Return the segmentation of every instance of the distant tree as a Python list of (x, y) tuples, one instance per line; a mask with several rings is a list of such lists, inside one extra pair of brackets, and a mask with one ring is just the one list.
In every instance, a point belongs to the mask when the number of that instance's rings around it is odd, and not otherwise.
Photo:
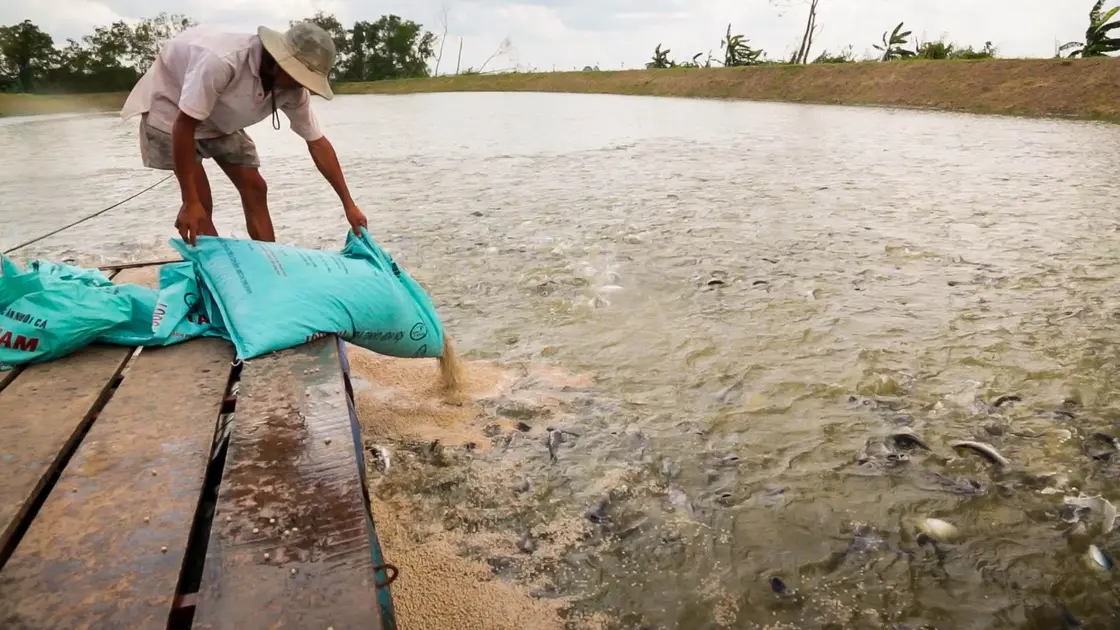
[(909, 43), (907, 38), (911, 35), (911, 31), (900, 32), (903, 26), (903, 22), (900, 22), (891, 33), (884, 32), (882, 40), (882, 45), (876, 44), (873, 45), (875, 49), (882, 51), (881, 61), (890, 61), (896, 59), (904, 59), (914, 57), (916, 53), (903, 47)]
[(147, 71), (158, 55), (161, 48), (167, 41), (179, 33), (198, 24), (190, 18), (181, 14), (170, 15), (163, 11), (155, 17), (142, 20), (132, 27), (132, 36), (130, 44), (130, 55), (137, 70), (142, 73)]
[(811, 63), (817, 63), (830, 64), (855, 62), (855, 57), (852, 46), (850, 45), (838, 54), (832, 54), (825, 50)]
[(433, 72), (433, 76), (439, 76), (439, 69), (442, 58), (444, 46), (446, 42), (449, 30), (449, 10), (445, 4), (441, 9), (439, 24), (442, 28), (442, 34), (438, 37), (440, 42), (439, 50), (436, 55), (436, 61), (435, 68)]
[(817, 30), (816, 18), (817, 12), (817, 8), (819, 0), (809, 0), (809, 12), (800, 48), (795, 55), (793, 63), (808, 63), (809, 56), (813, 41), (813, 37)]
[(507, 35), (499, 44), (495, 52), (490, 55), (478, 69), (480, 74), (492, 60), (497, 57), (508, 55), (513, 48), (512, 42)]
[(332, 80), (362, 81), (429, 76), (428, 63), (435, 55), (436, 36), (422, 28), (421, 24), (392, 15), (384, 15), (374, 22), (358, 21), (349, 29), (344, 28), (334, 15), (320, 11), (307, 20), (318, 25), (330, 34), (335, 44), (338, 57), (331, 74)]
[[(374, 70), (367, 76), (367, 80), (375, 80), (393, 78), (409, 78), (429, 76), (428, 62), (434, 55), (435, 36), (422, 28), (420, 24), (410, 20), (403, 20), (398, 16), (390, 14), (379, 18), (371, 27), (370, 32), (374, 37), (371, 57), (377, 62)], [(505, 41), (508, 49), (509, 43), (508, 37)], [(372, 42), (367, 39), (367, 46)]]
[(661, 50), (661, 45), (660, 43), (656, 46), (652, 60), (645, 65), (649, 69), (663, 69), (673, 67), (675, 64), (669, 58), (670, 49)]
[(1059, 47), (1058, 54), (1068, 50), (1068, 57), (1097, 57), (1106, 55), (1120, 50), (1120, 39), (1109, 36), (1110, 32), (1120, 26), (1120, 20), (1110, 21), (1120, 10), (1120, 6), (1113, 8), (1102, 14), (1104, 0), (1098, 0), (1091, 9), (1089, 15), (1089, 24), (1083, 42), (1069, 42)]
[(34, 88), (35, 82), (45, 74), (53, 64), (56, 55), (52, 38), (29, 20), (25, 20), (18, 24), (10, 26), (0, 26), (0, 56), (5, 73), (20, 91), (29, 92)]
[(795, 5), (808, 5), (808, 12), (798, 49), (789, 57), (789, 63), (794, 64), (808, 63), (815, 35), (818, 33), (817, 14), (819, 0), (770, 0), (770, 4), (780, 9), (778, 10), (788, 9)]
[(939, 40), (929, 42), (917, 43), (915, 47), (915, 58), (934, 60), (946, 60), (954, 57), (956, 52), (955, 46), (950, 42)]
[(760, 62), (760, 58), (763, 53), (761, 49), (753, 49), (742, 34), (731, 35), (731, 24), (728, 24), (726, 35), (721, 41), (721, 46), (724, 50), (724, 65), (729, 67), (755, 65)]
[(696, 55), (692, 55), (692, 57), (689, 61), (681, 63), (679, 67), (700, 67), (700, 57), (703, 56), (703, 53), (697, 53)]
[(993, 45), (991, 41), (987, 41), (981, 50), (973, 50), (971, 46), (961, 49), (957, 49), (954, 54), (954, 58), (963, 59), (991, 59), (995, 58), (997, 54), (997, 50)]

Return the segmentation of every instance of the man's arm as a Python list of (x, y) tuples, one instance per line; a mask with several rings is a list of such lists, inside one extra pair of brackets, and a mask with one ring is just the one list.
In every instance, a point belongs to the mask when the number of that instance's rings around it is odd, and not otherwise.
[(187, 65), (178, 106), (179, 112), (172, 126), (172, 147), (173, 169), (180, 187), (183, 206), (177, 226), (184, 240), (195, 246), (198, 234), (215, 234), (211, 220), (202, 206), (195, 183), (198, 167), (196, 158), (195, 133), (201, 121), (208, 118), (219, 97), (233, 78), (232, 68), (224, 61), (205, 51), (191, 50)]
[(197, 188), (194, 184), (194, 176), (197, 165), (194, 134), (200, 121), (180, 111), (172, 126), (172, 152), (174, 173), (181, 189), (182, 201), (183, 205), (200, 204)]
[(318, 170), (333, 188), (343, 205), (347, 220), (356, 234), (360, 236), (360, 227), (367, 227), (366, 218), (351, 197), (333, 146), (324, 135), (310, 106), (310, 93), (304, 88), (299, 99), (294, 102), (288, 102), (281, 106), (290, 121), (291, 129), (307, 142), (309, 151)]
[(307, 142), (309, 151), (316, 166), (319, 171), (335, 191), (343, 205), (346, 217), (354, 230), (355, 234), (360, 235), (360, 227), (367, 227), (366, 217), (357, 206), (351, 196), (335, 151), (332, 145), (324, 135), (317, 139)]
[(332, 145), (326, 137), (324, 136), (307, 143), (310, 154), (317, 168), (334, 190), (345, 208), (349, 208), (356, 205), (353, 200), (346, 184), (342, 170)]

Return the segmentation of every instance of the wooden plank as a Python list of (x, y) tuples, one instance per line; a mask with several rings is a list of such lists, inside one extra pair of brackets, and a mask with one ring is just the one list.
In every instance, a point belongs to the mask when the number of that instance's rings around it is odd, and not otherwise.
[(177, 258), (173, 259), (168, 259), (152, 261), (146, 261), (123, 263), (118, 263), (110, 264), (99, 267), (102, 271), (107, 271), (123, 270), (137, 268), (158, 267), (165, 264), (182, 262), (182, 258)]
[(120, 372), (134, 349), (95, 345), (56, 361), (28, 367), (0, 394), (0, 483), (0, 569), (11, 552), (23, 520), (45, 490), (50, 479), (71, 452), (92, 419), (92, 410), (110, 394), (112, 381)]
[(15, 367), (0, 373), (0, 392), (2, 392), (18, 375), (22, 370), (22, 366), (17, 366)]
[(26, 628), (166, 628), (204, 480), (214, 432), (234, 353), (230, 343), (216, 339), (198, 339), (164, 348), (145, 348), (134, 361), (126, 377), (89, 432), (0, 577), (0, 626)]
[(118, 272), (112, 276), (114, 284), (139, 284), (155, 288), (159, 286), (159, 266), (140, 266), (142, 267), (130, 268)]
[[(51, 479), (65, 463), (93, 419), (93, 414), (112, 392), (112, 385), (134, 350), (125, 347), (94, 344), (66, 357), (46, 363), (26, 366), (0, 393), (0, 446), (0, 569), (13, 552), (28, 515), (43, 500)], [(120, 282), (150, 282), (159, 278), (148, 269), (118, 273), (114, 278)]]
[(345, 396), (336, 339), (331, 336), (303, 346), (246, 362), (241, 373), (240, 391), (192, 628), (241, 630), (299, 628), (369, 629), (381, 627), (367, 527), (368, 514), (355, 453), (355, 444)]

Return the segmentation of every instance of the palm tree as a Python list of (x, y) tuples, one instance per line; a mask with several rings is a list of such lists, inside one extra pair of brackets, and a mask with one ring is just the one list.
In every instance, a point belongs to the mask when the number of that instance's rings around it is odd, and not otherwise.
[(1059, 56), (1063, 51), (1070, 50), (1067, 57), (1098, 57), (1120, 50), (1120, 39), (1109, 37), (1109, 31), (1120, 27), (1120, 20), (1109, 22), (1120, 10), (1120, 6), (1111, 9), (1102, 15), (1101, 11), (1105, 0), (1098, 0), (1091, 9), (1089, 15), (1090, 23), (1087, 29), (1084, 42), (1069, 42), (1058, 48)]
[(646, 63), (646, 67), (650, 69), (659, 68), (657, 69), (671, 68), (674, 64), (668, 57), (668, 56), (672, 49), (666, 49), (662, 51), (659, 43), (655, 49), (654, 55), (651, 61)]
[(889, 61), (901, 58), (909, 58), (915, 56), (915, 52), (902, 47), (908, 44), (908, 38), (913, 31), (900, 32), (903, 26), (903, 22), (900, 22), (890, 34), (884, 32), (882, 40), (882, 45), (874, 44), (873, 47), (883, 52), (882, 61)]
[(740, 34), (736, 35), (731, 35), (731, 26), (729, 23), (725, 38), (720, 42), (725, 51), (725, 56), (724, 65), (727, 67), (753, 65), (759, 63), (759, 58), (763, 52), (761, 49), (757, 50), (751, 48), (744, 36)]

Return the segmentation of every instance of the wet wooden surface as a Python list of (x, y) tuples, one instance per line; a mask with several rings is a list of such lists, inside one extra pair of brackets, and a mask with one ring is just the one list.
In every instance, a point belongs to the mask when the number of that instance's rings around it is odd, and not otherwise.
[[(92, 345), (73, 354), (51, 362), (25, 367), (21, 373), (9, 374), (10, 383), (0, 391), (0, 469), (0, 569), (12, 551), (13, 538), (22, 520), (66, 455), (71, 452), (91, 420), (91, 412), (110, 392), (110, 385), (134, 350), (118, 346)], [(138, 282), (152, 279), (148, 273), (127, 272), (114, 278), (117, 282)]]
[(16, 367), (0, 373), (0, 392), (22, 371), (22, 367)]
[(370, 629), (380, 627), (378, 600), (374, 584), (365, 505), (335, 339), (331, 337), (245, 363), (241, 376), (240, 392), (193, 625), (195, 629), (240, 630), (298, 628)]
[[(5, 567), (0, 572), (0, 628), (166, 628), (204, 477), (213, 435), (234, 352), (228, 341), (204, 339), (168, 347), (144, 349), (129, 367), (125, 378), (95, 421)], [(152, 283), (156, 271), (149, 269), (121, 273), (115, 281)]]
[(70, 356), (49, 363), (27, 367), (0, 395), (0, 484), (0, 564), (11, 551), (9, 546), (20, 522), (59, 464), (65, 453), (71, 450), (90, 421), (90, 411), (100, 399), (108, 394), (110, 384), (132, 352), (131, 347), (91, 346)]
[(92, 427), (6, 567), (0, 573), (0, 626), (38, 628), (166, 628), (204, 479), (217, 419), (234, 351), (225, 340), (201, 339), (168, 347), (144, 349), (131, 366), (126, 377)]

